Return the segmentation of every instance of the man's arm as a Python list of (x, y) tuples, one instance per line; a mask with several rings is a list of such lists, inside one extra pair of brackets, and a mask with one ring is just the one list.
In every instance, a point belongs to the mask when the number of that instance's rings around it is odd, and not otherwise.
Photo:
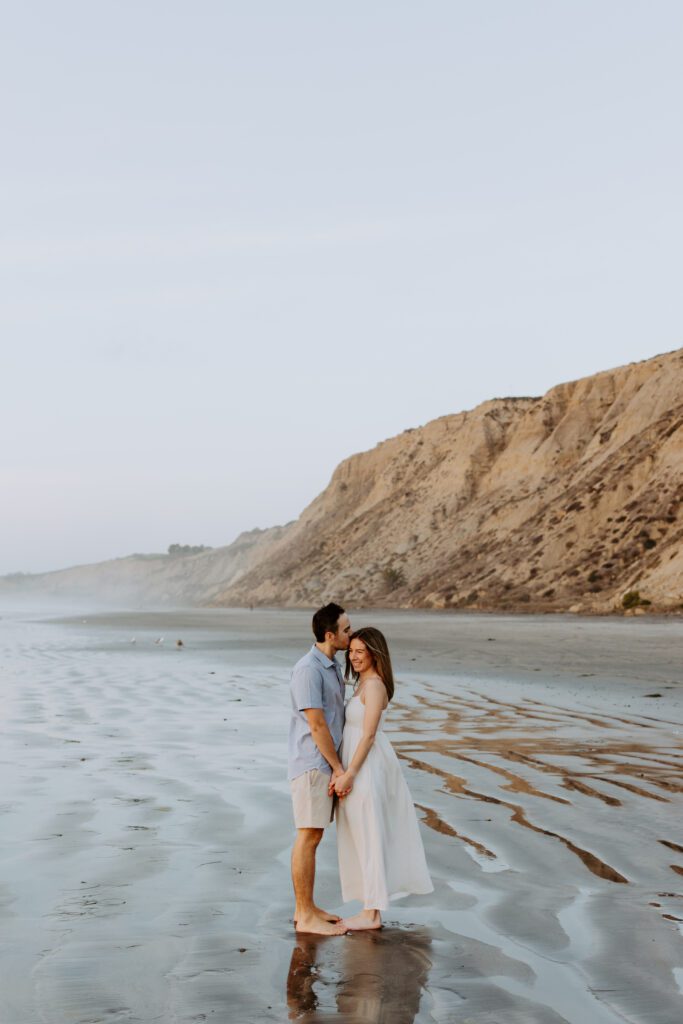
[(319, 751), (332, 768), (333, 777), (344, 772), (339, 758), (322, 709), (318, 708), (306, 708), (304, 710), (312, 737)]

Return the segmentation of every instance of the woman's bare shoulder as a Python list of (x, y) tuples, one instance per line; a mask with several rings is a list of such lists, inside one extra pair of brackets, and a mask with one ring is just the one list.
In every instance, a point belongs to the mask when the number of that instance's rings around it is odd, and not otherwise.
[(387, 697), (385, 684), (379, 675), (367, 677), (363, 684), (363, 691), (360, 697), (362, 703), (365, 704), (365, 698), (367, 694), (371, 694), (375, 697), (381, 697), (386, 706), (387, 703), (386, 698)]

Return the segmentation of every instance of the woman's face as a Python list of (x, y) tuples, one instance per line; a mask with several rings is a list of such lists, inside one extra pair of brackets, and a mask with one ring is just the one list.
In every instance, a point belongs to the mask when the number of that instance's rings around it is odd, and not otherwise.
[(350, 641), (349, 656), (352, 668), (358, 675), (373, 667), (373, 660), (364, 642), (357, 638)]

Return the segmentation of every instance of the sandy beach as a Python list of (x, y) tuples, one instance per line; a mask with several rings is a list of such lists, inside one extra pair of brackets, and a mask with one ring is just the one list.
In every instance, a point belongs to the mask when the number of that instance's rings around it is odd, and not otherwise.
[[(289, 671), (311, 642), (309, 613), (297, 611), (77, 612), (56, 617), (54, 612), (3, 609), (0, 624), (2, 792), (0, 796), (0, 1021), (4, 1024), (82, 1024), (135, 1022), (390, 1022), (394, 1024), (677, 1024), (683, 1017), (683, 625), (681, 620), (351, 612), (353, 625), (375, 624), (387, 632), (399, 684), (387, 725), (415, 799), (435, 892), (393, 905), (382, 932), (318, 940), (293, 934), (289, 865), (293, 829), (286, 771)], [(333, 827), (319, 848), (317, 893), (320, 904), (342, 912)]]

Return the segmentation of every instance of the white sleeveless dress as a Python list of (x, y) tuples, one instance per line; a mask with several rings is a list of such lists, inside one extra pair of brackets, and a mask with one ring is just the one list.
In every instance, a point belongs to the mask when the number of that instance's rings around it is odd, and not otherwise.
[[(373, 745), (359, 771), (350, 794), (338, 802), (336, 815), (341, 886), (344, 902), (362, 900), (365, 909), (385, 910), (391, 901), (409, 894), (425, 894), (433, 891), (413, 803), (397, 757), (383, 729), (386, 709), (382, 714)], [(346, 704), (346, 714), (340, 756), (344, 769), (348, 768), (361, 737), (365, 708), (357, 694)]]

